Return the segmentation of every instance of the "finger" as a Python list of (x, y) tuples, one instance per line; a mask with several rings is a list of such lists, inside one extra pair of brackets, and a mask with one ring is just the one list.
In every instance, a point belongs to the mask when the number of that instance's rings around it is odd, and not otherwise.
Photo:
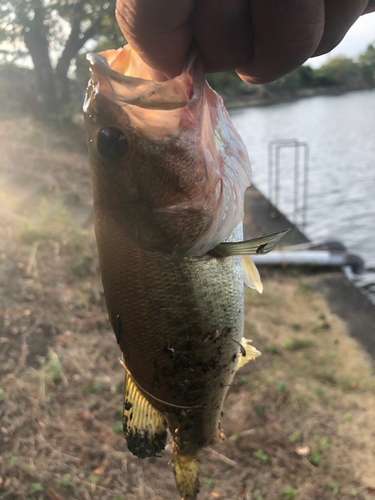
[(365, 14), (370, 13), (375, 11), (375, 0), (370, 0), (368, 3), (368, 5), (365, 10), (363, 14)]
[(325, 0), (325, 20), (323, 36), (313, 56), (318, 56), (326, 53), (330, 51), (339, 44), (347, 32), (357, 19), (361, 16), (368, 4), (368, 0)]
[(194, 36), (196, 44), (205, 64), (206, 72), (216, 72), (234, 68), (244, 63), (250, 56), (252, 52), (252, 33), (250, 9), (250, 0), (201, 0), (196, 3), (194, 14)]
[(116, 17), (121, 30), (127, 40), (139, 54), (144, 61), (153, 68), (171, 78), (179, 75), (182, 71), (187, 59), (192, 37), (192, 30), (191, 15), (193, 8), (194, 0), (117, 0), (116, 9)]
[(251, 0), (251, 12), (254, 41), (253, 53), (249, 60), (240, 66), (236, 70), (242, 79), (250, 83), (264, 83), (274, 80), (295, 69), (305, 62), (317, 48), (323, 33), (324, 21), (324, 7), (323, 0)]

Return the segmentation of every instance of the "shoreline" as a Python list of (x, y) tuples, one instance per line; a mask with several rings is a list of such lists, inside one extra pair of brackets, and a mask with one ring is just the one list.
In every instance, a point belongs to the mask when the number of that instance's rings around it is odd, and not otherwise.
[(270, 92), (269, 96), (265, 97), (253, 94), (247, 95), (246, 94), (236, 99), (224, 99), (224, 103), (228, 111), (250, 107), (266, 107), (279, 104), (294, 102), (303, 99), (324, 96), (338, 96), (349, 93), (368, 91), (375, 91), (375, 88), (355, 88), (353, 89), (338, 87), (332, 89), (328, 88), (322, 88), (320, 92), (315, 89), (305, 89), (296, 93), (284, 94), (282, 95)]

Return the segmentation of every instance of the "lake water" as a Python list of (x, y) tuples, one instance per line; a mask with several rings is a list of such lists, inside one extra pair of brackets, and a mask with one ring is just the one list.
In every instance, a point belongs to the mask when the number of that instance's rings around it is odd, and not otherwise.
[[(348, 250), (363, 257), (367, 268), (375, 268), (375, 90), (343, 94), (338, 96), (321, 96), (267, 107), (249, 108), (231, 111), (231, 117), (248, 149), (253, 171), (253, 181), (264, 194), (268, 195), (268, 161), (267, 148), (269, 141), (292, 138), (308, 143), (310, 152), (307, 224), (304, 231), (312, 241), (317, 242), (329, 239), (335, 239), (344, 243)], [(293, 184), (294, 154), (291, 149), (282, 149), (280, 160), (280, 199), (279, 208), (287, 215), (293, 214)], [(369, 290), (375, 282), (375, 275), (366, 274), (364, 279)]]

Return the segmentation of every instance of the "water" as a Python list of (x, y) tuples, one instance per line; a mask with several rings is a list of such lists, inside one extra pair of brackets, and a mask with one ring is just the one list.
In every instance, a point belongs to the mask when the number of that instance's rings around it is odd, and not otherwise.
[[(317, 242), (329, 239), (342, 241), (350, 252), (361, 255), (365, 261), (366, 267), (375, 269), (375, 90), (333, 96), (322, 96), (260, 108), (247, 108), (230, 112), (233, 122), (243, 139), (248, 149), (253, 169), (253, 181), (264, 194), (268, 195), (268, 165), (267, 150), (268, 142), (272, 140), (293, 138), (309, 143), (310, 153), (309, 186), (307, 224), (304, 231), (312, 241)], [(281, 150), (280, 200), (279, 207), (287, 216), (293, 213), (293, 150)], [(375, 289), (375, 274), (367, 274), (361, 279), (367, 290)]]

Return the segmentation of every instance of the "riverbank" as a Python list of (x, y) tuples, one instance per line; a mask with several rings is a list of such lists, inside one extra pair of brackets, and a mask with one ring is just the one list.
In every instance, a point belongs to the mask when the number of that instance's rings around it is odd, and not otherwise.
[[(26, 181), (17, 193), (10, 183), (6, 192), (2, 183), (0, 221), (0, 497), (5, 500), (37, 499), (140, 500), (178, 500), (168, 450), (158, 459), (140, 460), (129, 453), (122, 434), (123, 370), (118, 361), (120, 353), (106, 313), (91, 219), (75, 219), (75, 207), (91, 207), (89, 170), (81, 139), (45, 128), (28, 119), (0, 122), (0, 131), (6, 139), (1, 143), (2, 169)], [(204, 451), (200, 457), (201, 499), (312, 500), (370, 500), (375, 498), (375, 453), (373, 448), (375, 397), (375, 382), (370, 358), (349, 334), (347, 326), (330, 309), (321, 287), (324, 280), (335, 279), (337, 274), (312, 274), (294, 270), (262, 271), (264, 294), (246, 290), (245, 334), (261, 352), (262, 356), (239, 372), (225, 402), (223, 426), (227, 441)], [(253, 230), (261, 224), (261, 210), (253, 220)], [(49, 189), (34, 189), (36, 181)], [(255, 192), (253, 199), (255, 206), (261, 205)]]
[(358, 92), (372, 90), (367, 86), (358, 86), (354, 87), (324, 87), (303, 89), (295, 92), (286, 92), (278, 93), (261, 90), (256, 93), (245, 94), (235, 98), (228, 98), (224, 100), (226, 108), (230, 110), (248, 107), (257, 107), (270, 106), (283, 103), (294, 102), (302, 99), (320, 96), (336, 96), (354, 92)]

